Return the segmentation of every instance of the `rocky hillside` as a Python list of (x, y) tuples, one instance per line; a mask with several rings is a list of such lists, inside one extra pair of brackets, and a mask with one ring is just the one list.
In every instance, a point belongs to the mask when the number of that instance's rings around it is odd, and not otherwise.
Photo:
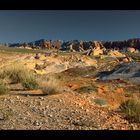
[(112, 48), (121, 49), (132, 47), (136, 49), (140, 50), (140, 38), (133, 38), (135, 39), (130, 39), (122, 41), (108, 41), (103, 43), (104, 46), (108, 49)]
[(103, 80), (107, 80), (118, 79), (125, 80), (123, 79), (127, 80), (126, 79), (132, 82), (139, 83), (140, 81), (140, 63), (138, 62), (132, 62), (128, 63), (123, 63), (118, 65), (111, 71), (107, 71), (99, 73), (98, 76), (100, 78)]
[[(32, 42), (27, 43), (27, 42), (22, 43), (10, 44), (9, 47), (16, 47), (25, 48), (40, 49), (46, 49), (44, 48), (51, 49), (65, 50), (76, 51), (84, 51), (97, 46), (97, 43), (103, 46), (107, 49), (118, 49), (123, 50), (128, 49), (132, 51), (136, 49), (140, 50), (140, 38), (133, 38), (135, 39), (130, 39), (122, 41), (90, 41), (86, 41), (72, 40), (68, 41), (56, 40), (51, 40), (43, 39)], [(132, 49), (133, 47), (133, 50)]]

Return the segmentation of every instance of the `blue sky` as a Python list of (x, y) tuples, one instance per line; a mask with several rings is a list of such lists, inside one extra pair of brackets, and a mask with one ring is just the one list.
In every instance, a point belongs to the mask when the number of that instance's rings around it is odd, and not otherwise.
[(42, 39), (50, 39), (71, 40), (75, 39), (82, 40), (105, 40), (103, 41), (112, 40), (123, 40), (131, 38), (140, 38), (140, 10), (80, 10), (42, 10), (0, 10), (0, 42), (14, 43), (19, 42), (28, 42), (37, 40)]

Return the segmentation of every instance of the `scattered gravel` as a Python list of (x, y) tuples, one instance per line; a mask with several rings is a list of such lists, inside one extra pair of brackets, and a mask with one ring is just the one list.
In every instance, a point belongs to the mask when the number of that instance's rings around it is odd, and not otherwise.
[[(118, 114), (108, 110), (107, 108), (96, 106), (87, 101), (81, 96), (76, 95), (72, 94), (66, 94), (64, 95), (61, 94), (57, 95), (41, 97), (27, 97), (29, 98), (22, 96), (8, 96), (4, 99), (0, 101), (0, 108), (1, 106), (0, 115), (0, 129), (24, 129), (28, 130), (31, 129), (36, 130), (41, 129), (50, 130), (90, 130), (111, 129), (111, 130), (118, 129), (122, 129), (120, 130), (129, 129), (138, 129), (136, 124), (132, 124), (128, 122), (128, 121), (124, 119)], [(14, 104), (17, 99), (17, 98), (21, 100), (17, 102)], [(11, 107), (10, 108), (9, 110), (7, 106)], [(7, 118), (4, 117), (6, 116)]]

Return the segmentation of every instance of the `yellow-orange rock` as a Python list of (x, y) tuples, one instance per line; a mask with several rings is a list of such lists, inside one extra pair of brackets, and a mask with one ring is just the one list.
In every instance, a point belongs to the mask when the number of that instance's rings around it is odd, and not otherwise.
[(135, 52), (135, 48), (131, 47), (129, 47), (128, 46), (127, 51), (133, 53)]

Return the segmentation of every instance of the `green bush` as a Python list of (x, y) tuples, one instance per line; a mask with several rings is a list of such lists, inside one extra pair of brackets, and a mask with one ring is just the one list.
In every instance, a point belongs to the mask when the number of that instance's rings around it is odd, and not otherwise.
[(123, 110), (121, 111), (125, 113), (126, 118), (133, 122), (140, 122), (140, 100), (136, 98), (132, 98), (134, 99), (130, 99), (124, 102), (120, 105), (120, 109)]
[(0, 95), (3, 95), (9, 93), (9, 90), (6, 84), (1, 80), (0, 81)]

